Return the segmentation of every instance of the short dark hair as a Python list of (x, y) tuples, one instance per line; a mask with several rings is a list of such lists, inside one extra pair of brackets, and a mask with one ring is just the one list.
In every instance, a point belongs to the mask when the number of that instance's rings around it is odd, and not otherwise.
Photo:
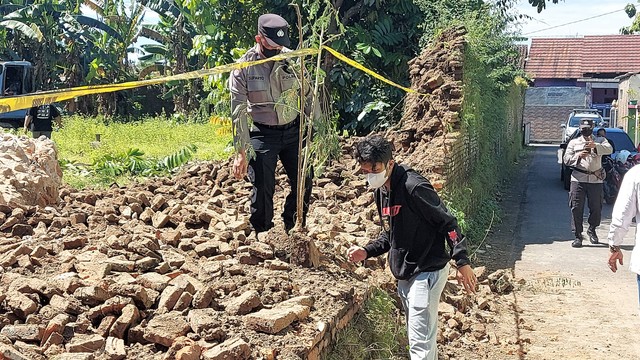
[(379, 135), (369, 135), (359, 140), (355, 147), (354, 154), (355, 159), (360, 163), (369, 163), (374, 164), (380, 162), (385, 163), (392, 159), (392, 153), (393, 145), (386, 139)]

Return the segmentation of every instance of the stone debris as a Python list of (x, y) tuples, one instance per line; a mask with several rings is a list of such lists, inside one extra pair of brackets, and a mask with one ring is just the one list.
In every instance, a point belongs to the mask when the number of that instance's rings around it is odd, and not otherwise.
[[(366, 298), (370, 283), (392, 291), (394, 281), (386, 279), (385, 258), (368, 259), (363, 266), (346, 261), (345, 251), (354, 244), (363, 245), (381, 232), (374, 200), (365, 180), (356, 173), (357, 165), (352, 156), (353, 140), (344, 141), (341, 158), (328, 166), (314, 183), (306, 230), (286, 234), (278, 217), (274, 228), (257, 236), (251, 232), (248, 220), (251, 184), (233, 178), (231, 161), (191, 163), (173, 178), (159, 178), (101, 191), (60, 188), (60, 173), (52, 142), (0, 135), (0, 189), (0, 357), (11, 359), (178, 359), (319, 358), (335, 338), (335, 330), (346, 327)], [(439, 161), (458, 138), (462, 58), (459, 53), (463, 40), (452, 39), (450, 49), (438, 46), (409, 63), (413, 88), (432, 94), (428, 102), (410, 95), (401, 131), (388, 135), (396, 145), (398, 159), (432, 175), (434, 186), (441, 186), (446, 177)], [(481, 282), (479, 295), (474, 298), (462, 294), (455, 284), (447, 285), (440, 308), (440, 343), (453, 348), (465, 341), (502, 342), (488, 328), (497, 295), (513, 289), (513, 280), (507, 272), (486, 275), (486, 269), (476, 268), (476, 274)], [(286, 174), (281, 167), (277, 169), (275, 209), (281, 211), (288, 188)]]

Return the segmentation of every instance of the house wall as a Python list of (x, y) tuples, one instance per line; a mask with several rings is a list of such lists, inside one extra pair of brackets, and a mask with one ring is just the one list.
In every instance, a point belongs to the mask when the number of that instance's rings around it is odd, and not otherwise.
[(525, 126), (529, 126), (531, 135), (530, 142), (560, 142), (562, 139), (562, 129), (559, 124), (565, 123), (571, 111), (575, 108), (582, 108), (586, 106), (586, 96), (584, 88), (576, 87), (535, 87), (527, 89), (525, 96), (524, 121)]
[[(569, 86), (570, 87), (581, 86), (577, 83), (577, 79), (547, 79), (541, 78), (543, 79), (534, 79), (534, 87), (559, 87), (557, 86), (565, 87)], [(584, 86), (584, 83), (581, 84)]]
[(617, 124), (623, 126), (625, 131), (629, 132), (629, 129), (627, 127), (627, 122), (625, 118), (629, 113), (628, 108), (628, 104), (629, 100), (633, 100), (629, 94), (629, 93), (632, 88), (635, 93), (636, 100), (640, 100), (640, 79), (640, 75), (633, 75), (620, 81), (619, 85), (618, 96), (618, 107)]

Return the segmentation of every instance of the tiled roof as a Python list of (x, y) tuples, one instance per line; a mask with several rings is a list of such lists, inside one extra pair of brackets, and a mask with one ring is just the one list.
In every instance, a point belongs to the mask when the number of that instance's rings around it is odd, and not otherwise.
[(604, 73), (615, 74), (621, 74), (634, 71), (640, 71), (640, 35), (607, 35), (603, 36), (587, 36), (580, 38), (533, 38), (525, 70), (532, 78), (580, 78), (588, 74)]

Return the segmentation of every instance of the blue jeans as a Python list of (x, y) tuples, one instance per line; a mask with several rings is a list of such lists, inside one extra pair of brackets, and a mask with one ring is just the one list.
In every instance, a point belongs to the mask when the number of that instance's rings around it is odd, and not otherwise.
[(444, 268), (438, 271), (418, 273), (408, 280), (398, 280), (398, 293), (402, 301), (406, 313), (407, 329), (410, 351), (411, 360), (437, 360), (437, 334), (438, 306), (441, 294), (447, 281), (450, 266), (447, 264)]

